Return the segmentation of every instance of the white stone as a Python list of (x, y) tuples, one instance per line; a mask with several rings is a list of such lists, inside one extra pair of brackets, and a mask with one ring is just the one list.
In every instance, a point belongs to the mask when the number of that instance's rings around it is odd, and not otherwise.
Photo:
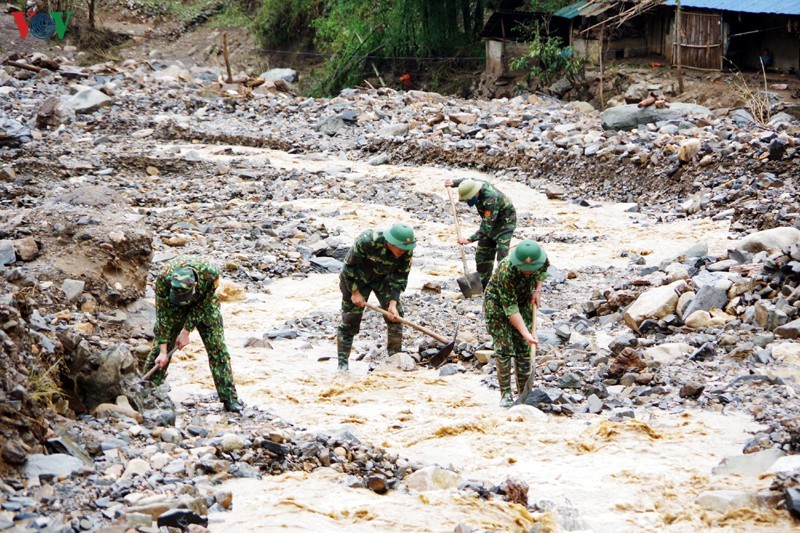
[(151, 471), (150, 465), (144, 459), (134, 458), (129, 461), (122, 476), (123, 478), (127, 478), (132, 477), (136, 475), (143, 477)]
[(684, 320), (686, 326), (693, 328), (705, 328), (711, 326), (711, 316), (708, 311), (700, 310), (695, 311)]
[(665, 365), (694, 351), (693, 347), (687, 343), (665, 343), (660, 345), (647, 348), (642, 352), (647, 360), (651, 360), (661, 365)]
[(523, 404), (512, 406), (507, 412), (509, 416), (520, 417), (527, 421), (536, 422), (547, 422), (548, 420), (547, 414), (533, 406)]
[(678, 156), (679, 161), (686, 162), (692, 161), (697, 155), (701, 147), (701, 143), (699, 139), (686, 139), (679, 145)]
[(80, 86), (82, 88), (65, 102), (68, 105), (77, 113), (82, 114), (91, 113), (103, 107), (107, 107), (111, 105), (112, 99), (104, 93), (90, 87)]
[(793, 244), (800, 243), (800, 230), (793, 227), (780, 227), (753, 233), (744, 238), (736, 245), (736, 249), (743, 250), (752, 253), (763, 251), (773, 252), (787, 248)]
[(423, 468), (411, 474), (404, 479), (405, 483), (409, 489), (421, 492), (433, 490), (445, 490), (457, 487), (461, 480), (460, 476), (454, 472), (442, 468), (436, 465)]
[(643, 293), (628, 307), (623, 316), (626, 324), (636, 332), (638, 329), (638, 325), (643, 321), (647, 319), (660, 319), (675, 311), (678, 300), (678, 296), (677, 291), (685, 287), (687, 282), (679, 280), (664, 286), (651, 289)]
[(65, 279), (62, 283), (61, 289), (65, 296), (68, 301), (72, 301), (79, 297), (83, 291), (85, 287), (85, 282), (81, 280)]
[(786, 364), (800, 365), (800, 343), (794, 342), (785, 342), (780, 344), (774, 344), (771, 346), (772, 350), (772, 356), (776, 359), (781, 361)]
[(750, 509), (758, 506), (758, 499), (755, 493), (736, 490), (714, 490), (701, 493), (695, 501), (697, 505), (706, 510), (720, 512), (724, 512), (737, 509)]
[(800, 455), (792, 455), (790, 456), (784, 456), (777, 459), (768, 470), (769, 473), (777, 473), (792, 472), (800, 470)]
[(786, 456), (785, 452), (775, 448), (764, 450), (755, 453), (736, 456), (725, 457), (718, 466), (712, 469), (712, 473), (719, 475), (734, 474), (745, 476), (758, 476), (765, 472), (781, 457)]
[(229, 452), (243, 449), (245, 445), (245, 439), (239, 435), (230, 433), (223, 435), (220, 444), (220, 448), (225, 452)]

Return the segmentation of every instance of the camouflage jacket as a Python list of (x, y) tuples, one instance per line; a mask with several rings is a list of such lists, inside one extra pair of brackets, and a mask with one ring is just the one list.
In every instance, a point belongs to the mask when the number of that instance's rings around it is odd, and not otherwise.
[[(502, 230), (507, 229), (509, 217), (516, 222), (516, 214), (515, 209), (511, 201), (507, 196), (485, 180), (473, 180), (482, 183), (475, 206), (481, 219), (480, 228), (468, 239), (474, 242), (487, 238), (491, 238)], [(458, 187), (463, 179), (453, 181), (453, 187)]]
[(486, 289), (484, 297), (486, 311), (493, 310), (502, 310), (507, 317), (517, 313), (531, 310), (531, 297), (538, 281), (544, 281), (547, 277), (547, 270), (549, 266), (549, 260), (546, 261), (542, 268), (526, 276), (522, 271), (512, 266), (510, 256), (500, 261)]
[(387, 242), (381, 231), (373, 230), (367, 230), (360, 234), (345, 259), (343, 269), (340, 276), (350, 291), (361, 290), (368, 286), (374, 288), (381, 286), (390, 291), (392, 300), (398, 301), (400, 295), (406, 288), (412, 260), (413, 251), (406, 251), (399, 259), (387, 248)]
[[(218, 305), (219, 303), (215, 292), (220, 276), (218, 269), (206, 261), (197, 257), (181, 256), (168, 263), (157, 276), (155, 283), (156, 309), (156, 325), (154, 329), (157, 345), (168, 343), (166, 325), (171, 315), (188, 311), (188, 317), (183, 327), (188, 331), (193, 331), (196, 325), (200, 320), (200, 316), (208, 305)], [(174, 271), (185, 266), (192, 268), (197, 275), (198, 285), (192, 300), (185, 306), (177, 306), (171, 305), (169, 299), (171, 284), (171, 276)]]

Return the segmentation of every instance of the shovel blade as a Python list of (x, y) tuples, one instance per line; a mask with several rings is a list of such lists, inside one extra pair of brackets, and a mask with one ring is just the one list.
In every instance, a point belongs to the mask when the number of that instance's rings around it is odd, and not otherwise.
[(457, 282), (462, 293), (466, 298), (470, 298), (474, 296), (478, 296), (482, 294), (483, 290), (479, 275), (476, 271), (468, 275), (457, 278)]
[(454, 349), (455, 341), (448, 344), (442, 348), (439, 352), (430, 358), (430, 363), (434, 368), (438, 368), (447, 361), (449, 356)]

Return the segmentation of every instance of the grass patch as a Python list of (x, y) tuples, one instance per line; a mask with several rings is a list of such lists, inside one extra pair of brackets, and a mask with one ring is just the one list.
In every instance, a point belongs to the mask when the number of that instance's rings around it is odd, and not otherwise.
[(33, 401), (39, 403), (41, 402), (51, 406), (54, 405), (52, 401), (54, 396), (62, 394), (61, 386), (57, 376), (62, 360), (59, 359), (46, 369), (35, 366), (29, 369), (28, 383), (30, 396)]

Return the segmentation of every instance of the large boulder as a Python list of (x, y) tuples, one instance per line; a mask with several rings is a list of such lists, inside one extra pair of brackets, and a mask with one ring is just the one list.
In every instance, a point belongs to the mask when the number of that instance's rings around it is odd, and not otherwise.
[(763, 251), (771, 252), (781, 250), (787, 248), (793, 244), (800, 243), (800, 229), (792, 227), (779, 227), (757, 232), (749, 235), (737, 243), (736, 249), (752, 253)]
[(638, 331), (638, 327), (644, 320), (651, 319), (660, 319), (675, 311), (679, 297), (677, 293), (686, 286), (686, 282), (682, 279), (666, 285), (651, 289), (643, 293), (628, 307), (623, 316), (625, 323), (633, 330)]
[(670, 103), (669, 107), (659, 108), (652, 106), (640, 108), (635, 104), (614, 107), (604, 110), (601, 116), (602, 128), (609, 130), (631, 130), (636, 128), (640, 125), (684, 118), (691, 116), (708, 116), (712, 115), (711, 111), (706, 107), (694, 104), (680, 103)]

